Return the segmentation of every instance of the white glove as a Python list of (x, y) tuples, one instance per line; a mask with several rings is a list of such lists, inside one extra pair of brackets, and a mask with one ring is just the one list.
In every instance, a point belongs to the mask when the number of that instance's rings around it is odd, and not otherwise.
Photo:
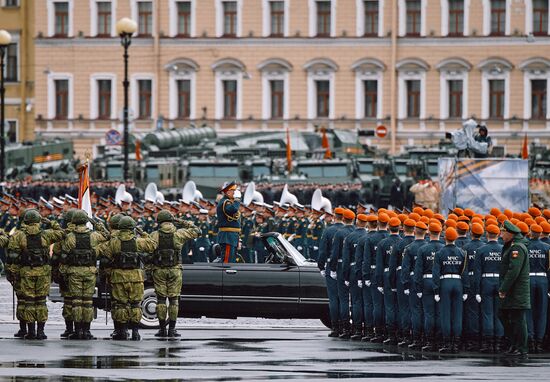
[(482, 300), (482, 299), (480, 295), (478, 293), (476, 296), (476, 300), (479, 304)]
[(550, 293), (549, 291), (548, 296), (550, 299)]
[(323, 277), (326, 277), (326, 271), (325, 270), (321, 270), (320, 272)]
[(357, 283), (358, 287), (361, 288), (363, 287), (363, 282), (362, 280), (358, 280)]
[(397, 289), (391, 289), (391, 292), (397, 292)]
[(466, 301), (468, 297), (468, 294), (463, 294), (463, 301)]
[(369, 287), (371, 286), (371, 281), (369, 280), (365, 282), (366, 286)]
[(410, 290), (409, 289), (405, 289), (404, 292), (405, 295), (409, 296), (410, 294)]
[(241, 199), (241, 195), (242, 197), (241, 191), (237, 189), (237, 190), (234, 191), (233, 195), (235, 199)]
[(349, 281), (346, 281), (344, 282), (346, 287), (349, 287), (350, 283)]
[(437, 293), (434, 297), (435, 302), (438, 302), (436, 303), (440, 302), (440, 297)]
[(421, 299), (423, 294), (420, 292), (418, 294), (417, 292), (417, 296), (420, 300)]
[(384, 290), (383, 287), (377, 287), (377, 290), (382, 294), (384, 294)]
[(337, 279), (337, 272), (335, 271), (330, 271), (330, 277), (335, 280)]

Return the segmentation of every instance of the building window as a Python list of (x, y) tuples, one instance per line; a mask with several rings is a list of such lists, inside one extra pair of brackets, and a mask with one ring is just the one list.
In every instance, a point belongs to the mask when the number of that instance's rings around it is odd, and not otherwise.
[(69, 94), (69, 80), (55, 80), (55, 119), (68, 119)]
[(489, 118), (503, 118), (504, 114), (505, 92), (505, 80), (489, 80), (489, 99), (490, 103)]
[(111, 80), (106, 79), (102, 79), (97, 81), (98, 93), (98, 108), (97, 113), (98, 119), (111, 119), (111, 101), (112, 97), (111, 92)]
[(149, 37), (152, 35), (153, 25), (153, 9), (152, 2), (148, 1), (141, 1), (137, 3), (138, 7), (138, 35), (144, 37)]
[(67, 37), (69, 30), (69, 6), (68, 2), (54, 2), (55, 26), (55, 30), (54, 37)]
[(19, 5), (19, 0), (5, 0), (4, 6), (7, 7), (18, 7)]
[(271, 118), (283, 118), (284, 114), (284, 80), (270, 80), (271, 102)]
[(223, 1), (223, 37), (236, 37), (237, 29), (237, 2), (233, 1)]
[(6, 135), (6, 142), (9, 143), (16, 143), (17, 141), (17, 121), (15, 120), (10, 120), (6, 121), (7, 128)]
[(152, 115), (152, 81), (147, 79), (143, 80), (138, 80), (138, 119), (150, 119)]
[(418, 118), (420, 115), (420, 91), (421, 87), (420, 80), (406, 80), (407, 94), (407, 117), (413, 117)]
[(464, 0), (449, 0), (449, 30), (448, 32), (449, 36), (458, 36), (463, 34), (464, 26)]
[(178, 119), (185, 119), (190, 117), (191, 111), (191, 80), (177, 80), (178, 103), (177, 116)]
[(236, 118), (237, 106), (237, 80), (223, 80), (223, 92), (224, 96), (223, 103), (223, 117), (227, 119), (232, 119)]
[(317, 37), (329, 37), (331, 30), (331, 1), (316, 1), (317, 13)]
[(320, 80), (322, 81), (316, 81), (317, 101), (317, 117), (329, 117), (330, 107), (330, 81)]
[(548, 35), (548, 11), (549, 13), (548, 4), (548, 0), (533, 0), (533, 35)]
[(547, 109), (546, 111), (547, 99), (547, 80), (531, 80), (531, 118), (536, 119), (546, 119)]
[(10, 82), (18, 82), (18, 48), (17, 44), (11, 44), (7, 47), (6, 54), (6, 62), (5, 77), (5, 81)]
[(462, 110), (463, 88), (463, 80), (448, 80), (449, 92), (449, 118), (462, 118)]
[(177, 4), (177, 36), (182, 37), (189, 37), (191, 32), (191, 3), (188, 1), (179, 1), (175, 4)]
[(407, 0), (406, 3), (406, 32), (407, 36), (420, 36), (421, 28), (421, 0)]
[(378, 86), (377, 80), (364, 80), (364, 95), (365, 99), (364, 108), (365, 106), (364, 115), (367, 118), (376, 118), (377, 114), (377, 102), (378, 96), (377, 92)]
[(97, 36), (103, 37), (111, 35), (111, 2), (101, 1), (103, 2), (97, 2)]
[(364, 2), (364, 12), (365, 16), (364, 21), (364, 36), (378, 36), (378, 19), (379, 11), (378, 6), (379, 8), (378, 0), (369, 0)]
[(500, 36), (505, 35), (506, 17), (506, 0), (491, 0), (491, 35)]
[(270, 36), (275, 37), (280, 37), (284, 36), (284, 28), (285, 30), (284, 20), (285, 14), (284, 9), (284, 5), (285, 7), (284, 1), (270, 1), (269, 5), (270, 7), (270, 23), (271, 27), (270, 32)]

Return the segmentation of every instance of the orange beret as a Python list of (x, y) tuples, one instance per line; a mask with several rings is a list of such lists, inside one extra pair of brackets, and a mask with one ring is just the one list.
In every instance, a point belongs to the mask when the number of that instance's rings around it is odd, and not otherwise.
[(521, 218), (521, 216), (522, 214), (518, 212), (513, 212), (513, 218), (520, 220)]
[(430, 232), (439, 233), (442, 231), (442, 228), (440, 224), (436, 223), (431, 223), (429, 226), (429, 230)]
[(513, 212), (511, 210), (507, 209), (505, 209), (503, 213), (509, 218), (507, 219), (511, 219), (513, 216)]
[(540, 225), (543, 222), (547, 220), (542, 216), (539, 216), (535, 218), (535, 222)]
[(431, 209), (428, 209), (424, 210), (422, 215), (425, 216), (429, 217), (427, 218), (432, 218), (434, 214), (434, 213)]
[(372, 214), (367, 216), (367, 222), (374, 222), (378, 221), (378, 217), (376, 215), (372, 215)]
[(547, 219), (550, 218), (550, 209), (544, 209), (543, 212), (543, 214)]
[(401, 221), (396, 217), (394, 217), (390, 219), (389, 224), (390, 227), (399, 227), (401, 225)]
[(534, 224), (530, 226), (530, 230), (535, 233), (541, 233), (543, 232), (543, 228), (539, 225), (538, 224)]
[(475, 214), (475, 212), (471, 209), (468, 208), (464, 209), (464, 215), (470, 218), (474, 216)]
[(348, 209), (346, 209), (343, 214), (345, 219), (350, 220), (356, 219), (355, 218), (355, 213), (352, 211)]
[(486, 230), (488, 233), (495, 234), (500, 234), (500, 230), (498, 226), (493, 224), (486, 226)]
[(520, 220), (516, 218), (512, 218), (511, 217), (510, 222), (513, 224), (517, 226), (517, 225), (520, 221)]
[(444, 216), (438, 213), (435, 213), (433, 217), (441, 222), (444, 222), (445, 220)]
[(385, 213), (379, 213), (378, 216), (378, 221), (382, 223), (388, 223), (390, 219), (390, 217)]
[(456, 227), (457, 224), (456, 221), (452, 220), (447, 220), (445, 223), (446, 226), (449, 227)]
[(410, 227), (415, 227), (416, 223), (413, 219), (406, 219), (403, 224), (405, 225), (403, 226)]
[(484, 233), (484, 229), (482, 225), (478, 223), (473, 223), (472, 226), (472, 233), (476, 234), (477, 235), (481, 235)]
[(414, 207), (413, 210), (414, 213), (418, 213), (416, 214), (422, 215), (423, 211), (424, 211), (423, 208), (419, 207)]
[(493, 208), (490, 210), (490, 214), (496, 217), (501, 214), (501, 211), (497, 208)]
[(469, 231), (469, 226), (466, 222), (462, 221), (459, 221), (456, 226), (456, 228), (462, 231)]
[(396, 212), (392, 211), (388, 211), (386, 212), (390, 218), (395, 218), (393, 217), (397, 218), (398, 216)]
[(483, 224), (483, 220), (481, 218), (477, 217), (473, 217), (471, 221), (473, 223)]
[(482, 220), (486, 219), (485, 218), (483, 215), (479, 214), (475, 214), (474, 217), (476, 217)]
[(359, 214), (358, 213), (357, 218), (360, 221), (367, 222), (368, 220), (368, 216), (365, 214)]
[(531, 218), (527, 218), (523, 221), (529, 226), (532, 226), (530, 225), (535, 224), (535, 220)]
[(528, 213), (533, 217), (536, 217), (541, 216), (542, 212), (539, 209), (535, 207), (532, 207), (528, 209)]
[(491, 219), (486, 220), (485, 224), (486, 226), (491, 225), (491, 224), (496, 225), (498, 226), (499, 224), (497, 220), (493, 218)]
[(441, 223), (438, 219), (433, 218), (429, 219), (429, 221), (430, 225), (432, 223), (436, 223), (441, 225)]
[(453, 241), (457, 239), (458, 238), (458, 234), (456, 230), (454, 228), (450, 227), (446, 230), (445, 234), (445, 238), (450, 241)]
[(424, 222), (425, 224), (429, 224), (429, 218), (425, 216), (422, 216), (420, 219), (420, 221)]
[(448, 219), (457, 221), (458, 220), (458, 216), (453, 213), (451, 214), (449, 214)]
[(425, 223), (424, 223), (420, 221), (418, 221), (417, 223), (416, 221), (415, 227), (422, 230), (427, 230), (428, 228)]
[(379, 208), (378, 211), (378, 213), (387, 213), (388, 210), (384, 208)]
[(453, 209), (453, 212), (458, 216), (462, 216), (464, 214), (464, 210), (458, 207), (457, 207)]
[(529, 228), (527, 224), (523, 222), (519, 222), (517, 225), (517, 227), (521, 230), (522, 234), (525, 234), (529, 232)]
[(545, 221), (540, 224), (542, 228), (544, 233), (550, 233), (550, 223), (549, 223)]
[(510, 219), (505, 214), (501, 214), (497, 217), (497, 221), (502, 224), (505, 221)]
[(407, 215), (405, 214), (399, 214), (398, 217), (399, 218), (401, 222), (403, 222), (407, 219)]
[(409, 213), (409, 218), (410, 218), (416, 221), (419, 221), (421, 217), (420, 215), (414, 212), (410, 214)]
[(471, 220), (466, 216), (459, 216), (458, 219), (459, 223), (460, 221), (464, 222), (468, 222)]
[(532, 216), (527, 213), (522, 213), (521, 215), (521, 219), (519, 220), (525, 221), (526, 219), (531, 218), (531, 217)]
[(337, 215), (343, 215), (345, 210), (345, 209), (341, 207), (337, 207), (334, 209), (334, 213)]

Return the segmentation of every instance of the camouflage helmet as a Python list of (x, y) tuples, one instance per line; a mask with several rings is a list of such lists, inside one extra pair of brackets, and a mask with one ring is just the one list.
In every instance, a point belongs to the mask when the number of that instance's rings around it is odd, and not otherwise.
[(35, 209), (30, 209), (25, 212), (23, 222), (26, 224), (40, 223), (41, 221), (41, 216), (39, 212)]
[(88, 216), (86, 212), (82, 210), (75, 210), (72, 216), (71, 222), (76, 225), (80, 225), (85, 224), (89, 221)]
[(172, 222), (173, 220), (173, 216), (171, 212), (167, 210), (161, 210), (157, 215), (157, 223), (160, 224), (164, 222)]
[(63, 217), (66, 223), (72, 223), (72, 221), (74, 214), (77, 210), (77, 209), (72, 208), (68, 210), (63, 214)]
[(109, 219), (109, 225), (110, 229), (119, 229), (119, 225), (121, 218), (125, 215), (123, 215), (119, 213), (117, 214), (116, 214)]
[(131, 217), (127, 216), (123, 216), (120, 220), (118, 227), (121, 230), (131, 230), (135, 228), (136, 226), (136, 222)]

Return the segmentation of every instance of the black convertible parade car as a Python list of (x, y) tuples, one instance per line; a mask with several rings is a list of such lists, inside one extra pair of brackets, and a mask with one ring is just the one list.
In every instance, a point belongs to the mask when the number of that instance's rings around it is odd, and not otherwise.
[[(330, 323), (325, 282), (319, 271), (315, 262), (308, 261), (280, 233), (269, 233), (261, 236), (268, 253), (266, 263), (235, 263), (225, 264), (220, 262), (185, 264), (183, 272), (183, 282), (179, 313), (179, 317), (198, 318), (202, 317), (221, 318), (254, 317), (284, 319), (292, 318), (307, 319), (319, 319), (329, 328)], [(142, 326), (151, 328), (158, 325), (156, 314), (156, 297), (152, 283), (146, 280), (144, 297), (142, 303)], [(109, 292), (105, 290), (105, 285), (99, 281), (94, 299), (94, 308), (110, 310)], [(53, 284), (49, 299), (56, 302), (62, 302), (57, 285)]]

